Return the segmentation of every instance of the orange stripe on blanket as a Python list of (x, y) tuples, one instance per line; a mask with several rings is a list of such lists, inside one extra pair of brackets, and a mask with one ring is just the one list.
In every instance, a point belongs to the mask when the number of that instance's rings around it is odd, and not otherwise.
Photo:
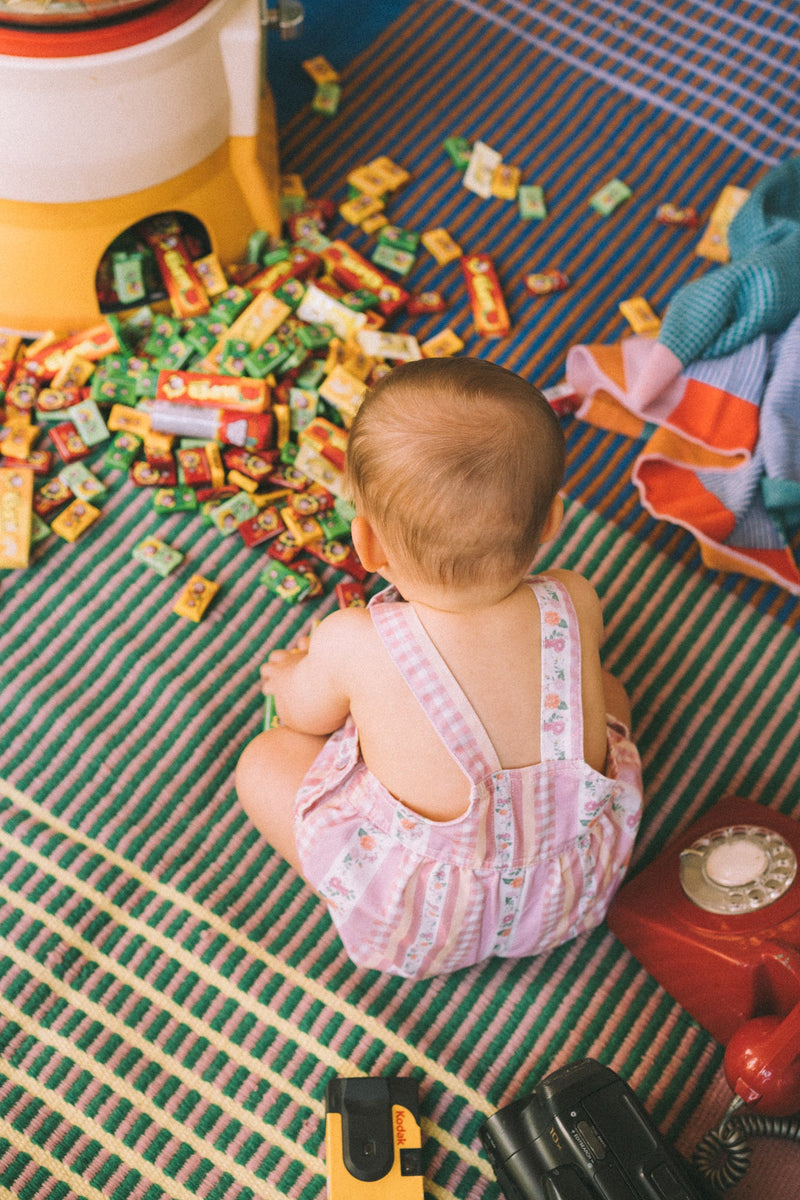
[(728, 537), (735, 527), (735, 516), (715, 495), (706, 489), (692, 470), (660, 458), (648, 458), (643, 455), (638, 461), (633, 472), (633, 479), (639, 489), (643, 503), (654, 516), (678, 523), (700, 537), (719, 542)]
[(773, 583), (777, 582), (795, 594), (800, 593), (800, 575), (791, 553), (788, 549), (730, 548), (700, 541), (700, 549), (702, 560), (708, 567), (725, 572), (742, 572), (754, 578)]
[(582, 419), (599, 428), (624, 435), (635, 440), (640, 437), (645, 427), (645, 423), (634, 415), (609, 393), (603, 390), (597, 390), (582, 408), (580, 415)]
[(621, 343), (593, 345), (588, 347), (596, 367), (610, 382), (618, 387), (622, 392), (626, 391), (626, 386)]
[(683, 397), (669, 415), (668, 420), (670, 426), (687, 437), (721, 453), (731, 454), (752, 453), (756, 445), (759, 427), (759, 411), (756, 406), (725, 390), (694, 379), (687, 379)]
[(645, 427), (644, 421), (634, 414), (613, 395), (613, 388), (624, 396), (626, 390), (624, 366), (621, 342), (604, 345), (594, 345), (583, 348), (585, 353), (580, 360), (579, 378), (571, 380), (585, 397), (580, 410), (580, 418), (597, 427), (635, 439), (640, 437)]
[(719, 468), (730, 470), (743, 466), (747, 461), (749, 456), (743, 453), (733, 456), (729, 454), (721, 454), (708, 447), (689, 440), (673, 430), (661, 427), (656, 429), (645, 445), (642, 453), (645, 458), (655, 458), (696, 469), (707, 468)]

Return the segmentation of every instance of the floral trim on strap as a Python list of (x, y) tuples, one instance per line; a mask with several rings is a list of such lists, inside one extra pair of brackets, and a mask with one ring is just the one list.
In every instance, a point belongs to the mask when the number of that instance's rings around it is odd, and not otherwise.
[(543, 760), (562, 760), (579, 756), (582, 752), (582, 724), (580, 717), (580, 648), (570, 629), (571, 602), (565, 591), (553, 581), (540, 577), (534, 590), (540, 605), (542, 640), (542, 697), (541, 756)]

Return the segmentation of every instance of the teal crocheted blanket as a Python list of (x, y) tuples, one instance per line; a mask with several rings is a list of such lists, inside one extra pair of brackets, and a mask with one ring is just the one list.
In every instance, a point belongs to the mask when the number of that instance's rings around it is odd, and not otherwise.
[(676, 291), (668, 305), (658, 339), (684, 364), (731, 353), (763, 333), (781, 333), (800, 311), (800, 157), (793, 157), (776, 166), (760, 179), (730, 225), (728, 236), (730, 262), (714, 269)]

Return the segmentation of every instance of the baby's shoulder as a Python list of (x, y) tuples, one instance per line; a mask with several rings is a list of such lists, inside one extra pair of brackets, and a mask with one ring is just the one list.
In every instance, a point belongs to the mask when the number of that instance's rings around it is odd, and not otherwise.
[(367, 609), (363, 607), (354, 607), (335, 611), (325, 617), (313, 631), (311, 641), (316, 651), (331, 661), (347, 664), (364, 655), (375, 636), (373, 623)]
[(602, 613), (599, 599), (595, 590), (586, 578), (575, 571), (564, 569), (553, 569), (540, 573), (544, 578), (553, 580), (561, 584), (567, 592), (573, 604), (581, 631), (594, 634), (599, 638), (602, 634)]
[(335, 611), (323, 619), (313, 632), (311, 640), (311, 647), (318, 661), (325, 664), (326, 669), (342, 682), (351, 696), (361, 690), (365, 678), (374, 678), (383, 665), (384, 652), (370, 613), (367, 609), (360, 607)]

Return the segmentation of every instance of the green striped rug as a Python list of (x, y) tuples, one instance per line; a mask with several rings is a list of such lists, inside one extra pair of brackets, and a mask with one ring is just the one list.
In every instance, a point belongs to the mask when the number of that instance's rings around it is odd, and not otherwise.
[[(171, 581), (147, 579), (129, 558), (150, 511), (133, 500), (77, 554), (65, 545), (32, 570), (3, 579), (3, 736), (0, 855), (0, 1195), (35, 1197), (213, 1197), (218, 1200), (281, 1196), (307, 1200), (325, 1195), (323, 1094), (332, 1075), (410, 1073), (420, 1079), (427, 1195), (443, 1199), (499, 1196), (476, 1136), (481, 1120), (559, 1066), (588, 1054), (607, 1063), (632, 1084), (660, 1125), (686, 1151), (721, 1117), (730, 1096), (720, 1073), (721, 1049), (658, 986), (604, 927), (538, 959), (491, 962), (448, 978), (410, 984), (350, 965), (321, 905), (250, 829), (232, 794), (235, 757), (262, 720), (256, 666), (269, 646), (288, 638), (331, 604), (290, 608), (268, 598), (251, 570), (206, 531), (174, 528), (188, 554), (228, 580), (206, 622), (189, 630), (170, 610)], [(790, 813), (798, 808), (791, 713), (797, 711), (796, 634), (736, 597), (711, 590), (703, 577), (572, 502), (561, 535), (546, 558), (585, 571), (601, 593), (607, 620), (607, 659), (632, 691), (649, 801), (636, 860), (642, 864), (676, 829), (733, 790)]]

